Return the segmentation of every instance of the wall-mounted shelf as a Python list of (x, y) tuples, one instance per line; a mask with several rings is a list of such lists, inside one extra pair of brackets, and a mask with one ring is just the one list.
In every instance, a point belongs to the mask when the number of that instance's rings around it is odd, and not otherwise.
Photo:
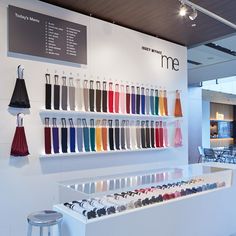
[(227, 119), (222, 120), (216, 119), (210, 119), (210, 121), (222, 121), (229, 122), (233, 122), (235, 120)]
[(211, 141), (224, 140), (233, 140), (235, 138), (229, 137), (225, 138), (210, 138)]
[(108, 151), (90, 152), (83, 152), (67, 153), (49, 154), (43, 154), (39, 156), (40, 159), (49, 158), (62, 158), (66, 157), (67, 158), (74, 157), (78, 157), (78, 158), (87, 156), (92, 155), (90, 156), (97, 155), (101, 156), (103, 155), (110, 154), (115, 153), (113, 154), (120, 153), (124, 153), (141, 152), (150, 152), (166, 150), (168, 149), (172, 149), (174, 147), (163, 147), (161, 148), (148, 148), (144, 149), (126, 150), (120, 150)]
[(64, 117), (62, 118), (68, 117), (72, 118), (73, 117), (91, 117), (91, 116), (99, 118), (105, 118), (103, 117), (111, 118), (113, 117), (119, 119), (141, 119), (150, 119), (163, 120), (182, 119), (182, 117), (166, 116), (149, 115), (137, 114), (128, 114), (112, 113), (96, 112), (84, 111), (80, 111), (60, 110), (53, 110), (41, 109), (39, 115), (45, 117)]

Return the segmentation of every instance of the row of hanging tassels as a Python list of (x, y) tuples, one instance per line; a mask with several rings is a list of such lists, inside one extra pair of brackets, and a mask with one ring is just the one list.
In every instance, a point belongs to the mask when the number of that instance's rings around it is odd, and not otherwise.
[[(18, 77), (16, 80), (16, 82), (12, 97), (9, 106), (12, 107), (20, 109), (23, 108), (30, 108), (30, 104), (28, 95), (24, 79), (23, 77), (24, 69), (20, 64), (17, 69)], [(23, 123), (23, 119), (20, 112), (17, 115), (17, 125), (11, 147), (11, 155), (14, 156), (25, 156), (29, 155), (29, 152), (26, 137), (24, 128)], [(177, 110), (178, 116), (182, 116), (182, 112), (179, 93), (177, 93), (176, 102), (175, 106)]]

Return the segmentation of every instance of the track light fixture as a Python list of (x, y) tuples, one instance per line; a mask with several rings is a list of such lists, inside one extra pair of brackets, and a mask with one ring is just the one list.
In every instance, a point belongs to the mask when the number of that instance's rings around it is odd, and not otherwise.
[[(196, 4), (189, 0), (178, 0), (181, 4), (181, 6), (184, 5), (192, 8), (193, 10), (193, 8), (199, 12), (200, 12), (220, 22), (236, 30), (236, 24), (227, 20), (216, 14)], [(196, 20), (197, 15), (195, 14), (196, 15), (195, 18)], [(187, 11), (186, 12), (187, 14)]]
[(192, 12), (189, 16), (189, 19), (193, 21), (194, 20), (196, 19), (198, 14), (195, 8), (192, 7)]
[[(182, 16), (182, 17), (187, 15), (188, 11), (187, 5), (186, 5), (184, 0), (180, 0), (181, 5), (180, 6), (179, 11), (179, 15)], [(190, 5), (189, 7), (191, 7), (192, 11), (189, 15), (189, 19), (193, 21), (194, 20), (195, 20), (198, 14), (195, 8)]]
[(181, 3), (181, 5), (179, 11), (179, 15), (183, 17), (184, 16), (187, 14), (187, 6), (186, 8), (185, 4)]

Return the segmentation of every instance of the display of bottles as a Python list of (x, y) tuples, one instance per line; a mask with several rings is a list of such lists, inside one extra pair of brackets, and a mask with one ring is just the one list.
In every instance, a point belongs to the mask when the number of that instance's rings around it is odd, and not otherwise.
[[(149, 149), (164, 148), (169, 147), (169, 125), (167, 121), (141, 120), (121, 120), (117, 119), (113, 120), (109, 120), (77, 118), (76, 122), (71, 118), (61, 118), (61, 128), (58, 130), (56, 118), (53, 118), (50, 124), (50, 117), (46, 117), (45, 120), (44, 132), (45, 154), (69, 153), (86, 152), (117, 151), (128, 150)], [(182, 146), (182, 134), (180, 126), (180, 121), (175, 122), (174, 142), (173, 142), (176, 147)], [(59, 137), (62, 139), (59, 145)], [(69, 125), (67, 127), (67, 120)]]

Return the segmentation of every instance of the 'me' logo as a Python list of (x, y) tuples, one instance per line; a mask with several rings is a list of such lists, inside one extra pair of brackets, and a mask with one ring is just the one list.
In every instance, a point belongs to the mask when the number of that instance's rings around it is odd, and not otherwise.
[(177, 58), (173, 58), (169, 56), (162, 54), (164, 53), (160, 50), (155, 49), (144, 46), (142, 46), (142, 50), (146, 50), (145, 51), (158, 54), (160, 57), (161, 66), (162, 68), (171, 70), (175, 71), (179, 71), (180, 64), (178, 59)]
[(177, 58), (173, 58), (169, 56), (163, 55), (161, 55), (161, 66), (162, 68), (171, 69), (175, 71), (179, 71), (179, 60)]

